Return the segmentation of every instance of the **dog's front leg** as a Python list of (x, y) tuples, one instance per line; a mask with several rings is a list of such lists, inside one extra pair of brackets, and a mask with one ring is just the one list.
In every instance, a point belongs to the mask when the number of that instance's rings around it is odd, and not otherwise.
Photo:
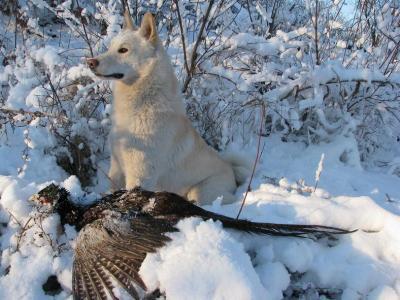
[(157, 181), (152, 178), (139, 178), (141, 179), (135, 178), (130, 178), (130, 179), (126, 181), (126, 189), (131, 189), (135, 187), (140, 187), (146, 190), (152, 191), (156, 191), (156, 183)]
[(123, 170), (115, 154), (113, 153), (111, 156), (111, 160), (109, 174), (108, 173), (111, 188), (109, 189), (112, 191), (116, 191), (116, 190), (125, 188), (125, 180), (123, 172)]
[(133, 169), (126, 170), (126, 174), (125, 178), (126, 184), (126, 189), (131, 189), (139, 186), (144, 189), (152, 191), (156, 191), (156, 184), (158, 180), (158, 176), (155, 167), (148, 165), (139, 166), (131, 167)]

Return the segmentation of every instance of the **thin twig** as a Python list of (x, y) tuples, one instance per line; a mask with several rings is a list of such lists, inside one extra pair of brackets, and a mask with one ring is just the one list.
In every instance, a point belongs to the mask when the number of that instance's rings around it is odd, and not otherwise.
[(255, 30), (255, 27), (252, 16), (250, 9), (250, 4), (249, 0), (247, 0), (247, 4), (246, 7), (249, 17), (250, 21), (253, 31)]
[(263, 129), (264, 120), (265, 112), (265, 108), (263, 104), (262, 104), (260, 108), (260, 127), (258, 137), (257, 148), (256, 157), (253, 166), (251, 175), (246, 191), (245, 195), (243, 199), (238, 213), (236, 217), (236, 219), (238, 219), (241, 213), (245, 203), (248, 194), (251, 190), (251, 186), (254, 176), (257, 165), (261, 156), (260, 153), (260, 148)]
[(44, 230), (42, 222), (43, 222), (43, 215), (41, 214), (39, 214), (39, 220), (35, 219), (35, 224), (38, 226), (42, 233), (45, 238), (54, 251), (58, 250), (57, 249), (53, 244), (53, 241), (49, 233), (48, 233)]
[(49, 82), (49, 85), (53, 94), (54, 99), (57, 101), (60, 107), (60, 113), (64, 115), (66, 115), (65, 111), (63, 110), (62, 103), (58, 95), (57, 90), (54, 86), (49, 75), (50, 74), (46, 74), (47, 78)]
[(18, 251), (20, 246), (20, 243), (22, 239), (23, 235), (27, 229), (27, 228), (29, 224), (33, 218), (31, 217), (29, 217), (29, 218), (24, 225), (21, 230), (21, 231), (18, 236), (16, 247), (16, 251)]
[(12, 219), (14, 219), (14, 220), (19, 226), (20, 227), (22, 228), (23, 226), (21, 222), (15, 217), (13, 213), (7, 209), (5, 209), (9, 214)]
[(91, 45), (90, 40), (88, 36), (84, 20), (82, 14), (82, 10), (79, 4), (78, 0), (76, 0), (76, 3), (79, 10), (79, 14), (80, 18), (83, 28), (85, 38), (86, 42), (88, 45), (90, 51), (91, 57), (94, 57), (93, 50)]
[(116, 184), (106, 172), (97, 164), (96, 165), (96, 166), (106, 177), (109, 181), (110, 182), (113, 189), (117, 189), (119, 188)]
[(318, 27), (319, 9), (319, 0), (315, 0), (315, 7), (314, 32), (314, 39), (316, 55), (316, 65), (320, 65), (320, 59), (319, 48), (318, 31)]
[(174, 0), (174, 4), (175, 2), (178, 17), (178, 21), (181, 35), (181, 39), (183, 48), (184, 60), (184, 64), (187, 74), (189, 74), (189, 67), (188, 63), (187, 54), (186, 43), (185, 38), (183, 25), (182, 18), (180, 13), (179, 4), (178, 0)]
[(14, 49), (16, 49), (17, 45), (17, 39), (18, 23), (18, 14), (19, 16), (18, 7), (18, 1), (15, 1), (15, 20), (14, 37)]
[(193, 74), (196, 66), (197, 56), (197, 50), (199, 46), (202, 39), (203, 33), (211, 11), (211, 9), (215, 1), (214, 0), (210, 0), (207, 9), (205, 16), (203, 17), (203, 21), (196, 41), (193, 49), (191, 55), (191, 61), (189, 69), (189, 71), (185, 80), (182, 91), (184, 93), (187, 89), (190, 82), (193, 77)]
[(388, 193), (385, 193), (386, 201), (389, 202), (393, 203), (396, 202), (396, 201), (391, 198)]

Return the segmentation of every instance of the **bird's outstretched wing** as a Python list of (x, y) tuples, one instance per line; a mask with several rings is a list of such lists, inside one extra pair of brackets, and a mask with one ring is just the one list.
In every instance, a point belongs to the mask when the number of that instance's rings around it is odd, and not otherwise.
[(73, 266), (73, 293), (74, 299), (117, 299), (113, 288), (119, 287), (124, 289), (135, 299), (140, 299), (147, 288), (138, 273), (140, 267), (147, 253), (153, 252), (170, 240), (164, 233), (176, 231), (169, 220), (155, 220), (151, 217), (146, 215), (130, 216), (117, 216), (113, 215), (95, 221), (85, 226), (80, 232), (77, 241)]

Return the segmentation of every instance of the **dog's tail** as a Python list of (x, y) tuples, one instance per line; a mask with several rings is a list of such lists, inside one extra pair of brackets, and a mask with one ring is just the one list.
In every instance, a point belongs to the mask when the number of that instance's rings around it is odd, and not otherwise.
[(238, 186), (244, 184), (249, 177), (250, 177), (252, 168), (252, 163), (253, 165), (252, 159), (243, 153), (238, 152), (234, 151), (227, 151), (229, 152), (224, 152), (222, 155), (223, 160), (227, 162), (231, 165), (233, 169), (236, 182)]

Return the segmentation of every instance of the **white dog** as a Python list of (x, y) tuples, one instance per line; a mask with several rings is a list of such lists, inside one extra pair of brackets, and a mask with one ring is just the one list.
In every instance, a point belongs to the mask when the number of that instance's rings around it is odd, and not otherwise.
[(238, 182), (243, 181), (249, 170), (237, 157), (231, 157), (229, 162), (220, 158), (219, 154), (209, 147), (194, 129), (186, 115), (175, 74), (169, 59), (159, 39), (154, 18), (150, 13), (145, 14), (140, 28), (135, 28), (129, 13), (125, 11), (124, 20), (124, 27), (120, 34), (113, 39), (108, 51), (94, 58), (87, 60), (88, 65), (95, 74), (101, 77), (115, 79), (111, 139), (111, 166), (109, 174), (114, 189), (130, 189), (137, 186), (150, 190), (163, 190), (176, 193), (200, 204), (207, 204), (213, 201), (219, 196), (223, 196), (223, 203), (235, 201), (234, 194)]

